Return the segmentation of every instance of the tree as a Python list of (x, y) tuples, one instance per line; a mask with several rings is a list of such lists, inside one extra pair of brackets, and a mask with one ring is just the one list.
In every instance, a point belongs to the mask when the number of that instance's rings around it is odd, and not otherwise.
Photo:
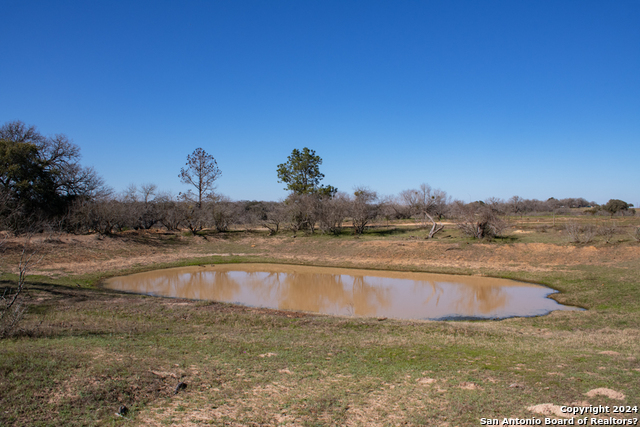
[(517, 216), (519, 213), (522, 219), (522, 217), (524, 209), (523, 206), (524, 200), (520, 197), (516, 195), (507, 200), (510, 205), (510, 208), (513, 213)]
[(427, 184), (423, 183), (418, 190), (406, 190), (401, 193), (401, 197), (406, 205), (409, 206), (414, 215), (419, 215), (421, 220), (421, 226), (427, 228), (427, 220), (433, 225), (427, 237), (432, 239), (436, 234), (444, 229), (444, 225), (438, 224), (433, 217), (441, 218), (445, 213), (449, 201), (446, 192), (438, 189), (434, 190)]
[(454, 202), (457, 213), (459, 219), (458, 224), (458, 228), (465, 234), (477, 239), (491, 239), (501, 235), (503, 231), (507, 228), (507, 224), (499, 218), (498, 213), (489, 205), (483, 202), (475, 202), (465, 205), (459, 201)]
[(227, 196), (216, 196), (214, 200), (211, 200), (209, 208), (213, 224), (218, 232), (226, 232), (237, 216), (235, 206)]
[(611, 217), (615, 214), (619, 212), (626, 211), (632, 206), (625, 202), (621, 200), (617, 199), (610, 199), (603, 207), (606, 211), (610, 213)]
[(79, 164), (80, 149), (62, 133), (48, 138), (40, 134), (34, 126), (28, 126), (19, 121), (5, 123), (0, 129), (0, 192), (3, 203), (0, 216), (11, 219), (9, 226), (17, 231), (30, 227), (38, 220), (46, 220), (63, 215), (74, 201), (80, 199), (86, 200), (110, 193), (102, 180), (92, 168), (83, 167)]
[(313, 234), (315, 229), (315, 225), (318, 219), (318, 213), (323, 197), (316, 194), (297, 194), (293, 192), (287, 198), (284, 203), (288, 221), (288, 228), (296, 235), (297, 231), (303, 230)]
[[(202, 203), (203, 197), (211, 196), (214, 188), (214, 183), (220, 176), (221, 172), (214, 157), (201, 148), (197, 148), (193, 153), (187, 156), (186, 169), (182, 167), (179, 176), (184, 184), (190, 184), (194, 186), (198, 192), (197, 203), (198, 208), (202, 208)], [(190, 195), (191, 191), (189, 190), (187, 197)]]
[(269, 206), (261, 223), (265, 227), (269, 230), (269, 235), (275, 235), (279, 232), (281, 225), (286, 221), (287, 215), (286, 207), (282, 201), (277, 203), (273, 203)]
[(178, 230), (183, 221), (186, 216), (186, 210), (187, 208), (184, 203), (180, 203), (175, 200), (175, 197), (169, 193), (160, 193), (157, 198), (158, 204), (160, 211), (160, 222), (169, 230)]
[(337, 193), (332, 197), (322, 197), (318, 207), (318, 220), (319, 226), (323, 233), (338, 235), (342, 232), (342, 225), (346, 217), (348, 217), (350, 212), (352, 203), (347, 193)]
[(298, 195), (307, 194), (333, 195), (337, 192), (337, 188), (330, 186), (325, 187), (320, 185), (320, 181), (324, 178), (324, 174), (319, 171), (319, 167), (322, 163), (322, 159), (313, 151), (306, 147), (301, 151), (295, 148), (289, 157), (287, 162), (278, 165), (277, 171), (279, 182), (287, 184), (286, 190), (289, 190)]
[(377, 201), (378, 197), (376, 192), (364, 187), (357, 187), (354, 192), (354, 198), (352, 202), (351, 214), (354, 228), (354, 234), (361, 235), (364, 231), (367, 224), (376, 217), (379, 207), (375, 202)]
[(145, 183), (147, 184), (142, 184), (138, 192), (141, 193), (143, 199), (145, 204), (147, 204), (150, 200), (151, 196), (154, 196), (156, 193), (157, 187), (155, 184), (151, 183)]

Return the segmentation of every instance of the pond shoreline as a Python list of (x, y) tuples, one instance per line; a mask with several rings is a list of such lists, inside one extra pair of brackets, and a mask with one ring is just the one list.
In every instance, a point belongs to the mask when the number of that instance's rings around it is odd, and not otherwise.
[(101, 285), (107, 288), (148, 295), (232, 303), (253, 307), (334, 315), (419, 320), (488, 320), (545, 315), (552, 311), (578, 309), (559, 304), (548, 296), (558, 292), (543, 285), (497, 278), (398, 271), (291, 265), (271, 263), (232, 263), (228, 264), (200, 264), (193, 266), (153, 270), (105, 279)]

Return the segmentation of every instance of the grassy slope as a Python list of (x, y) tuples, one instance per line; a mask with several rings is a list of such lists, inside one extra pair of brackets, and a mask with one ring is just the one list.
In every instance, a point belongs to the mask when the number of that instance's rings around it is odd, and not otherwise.
[[(95, 287), (100, 278), (120, 270), (68, 276), (32, 277), (30, 290), (33, 303), (20, 336), (0, 341), (0, 424), (13, 425), (289, 425), (479, 425), (479, 417), (544, 417), (526, 408), (541, 403), (570, 404), (637, 405), (640, 401), (640, 261), (619, 256), (637, 246), (621, 233), (613, 250), (597, 240), (594, 244), (604, 255), (601, 261), (550, 264), (535, 254), (525, 260), (513, 258), (513, 268), (502, 268), (483, 255), (503, 246), (516, 252), (519, 242), (565, 247), (562, 234), (553, 229), (541, 231), (536, 224), (520, 224), (521, 233), (489, 244), (477, 244), (447, 230), (435, 247), (418, 240), (424, 232), (411, 229), (376, 230), (357, 240), (346, 234), (339, 237), (247, 237), (242, 233), (211, 237), (195, 251), (201, 253), (241, 253), (245, 256), (205, 257), (190, 262), (226, 262), (278, 260), (288, 262), (477, 273), (542, 282), (562, 291), (557, 300), (589, 308), (584, 312), (555, 312), (545, 317), (486, 322), (419, 322), (331, 317), (246, 308), (216, 303), (164, 299), (120, 294)], [(588, 397), (584, 393), (603, 386), (626, 394), (622, 402), (602, 396)], [(461, 264), (428, 262), (445, 248), (449, 258)], [(153, 251), (174, 251), (174, 243), (165, 245), (139, 241), (140, 247), (153, 245)], [(128, 421), (112, 415), (122, 403), (132, 409)], [(173, 390), (180, 379), (189, 387), (175, 396)], [(377, 249), (366, 245), (387, 242), (392, 246)], [(128, 272), (153, 266), (132, 266)], [(464, 263), (477, 257), (479, 264)]]

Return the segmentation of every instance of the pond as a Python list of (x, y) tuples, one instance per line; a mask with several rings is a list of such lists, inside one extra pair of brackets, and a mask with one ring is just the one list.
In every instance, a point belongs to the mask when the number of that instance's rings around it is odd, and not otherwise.
[(557, 291), (540, 285), (501, 279), (471, 276), (299, 266), (272, 264), (223, 264), (219, 265), (193, 266), (158, 270), (107, 279), (104, 284), (108, 289), (158, 296), (225, 302), (257, 307), (338, 315), (414, 319), (446, 320), (451, 319), (496, 319), (544, 315), (555, 310), (574, 310), (578, 308), (562, 305), (546, 296)]

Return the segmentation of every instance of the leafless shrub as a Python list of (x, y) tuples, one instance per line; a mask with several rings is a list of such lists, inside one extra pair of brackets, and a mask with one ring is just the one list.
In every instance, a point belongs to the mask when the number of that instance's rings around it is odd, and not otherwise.
[(285, 205), (288, 228), (295, 234), (299, 231), (304, 231), (313, 234), (318, 217), (318, 208), (321, 201), (320, 195), (316, 194), (300, 194), (292, 193), (285, 201)]
[(15, 288), (6, 287), (1, 291), (0, 300), (0, 339), (9, 336), (14, 332), (23, 316), (28, 306), (27, 301), (25, 297), (27, 272), (35, 261), (34, 259), (38, 250), (34, 250), (29, 244), (30, 240), (27, 236), (24, 243), (18, 266), (18, 279)]
[(77, 232), (95, 231), (103, 235), (108, 235), (117, 230), (122, 230), (126, 225), (128, 221), (129, 215), (126, 204), (111, 198), (105, 198), (93, 201), (82, 200), (75, 203), (70, 211), (70, 229)]
[(323, 233), (338, 235), (342, 232), (342, 225), (345, 219), (349, 215), (350, 205), (348, 194), (340, 192), (335, 194), (333, 197), (323, 197), (318, 207), (318, 224)]
[(582, 227), (582, 243), (590, 243), (596, 235), (597, 230), (594, 226), (590, 225), (585, 225), (587, 226)]
[(401, 193), (401, 198), (404, 202), (406, 206), (409, 206), (413, 216), (417, 217), (421, 227), (427, 228), (431, 224), (431, 229), (426, 238), (433, 238), (436, 234), (444, 229), (444, 225), (437, 223), (435, 219), (440, 219), (449, 211), (451, 202), (445, 191), (438, 189), (433, 189), (427, 184), (422, 183), (419, 189), (406, 190)]
[(235, 206), (226, 196), (217, 196), (215, 200), (207, 203), (208, 207), (212, 210), (212, 218), (214, 226), (218, 232), (224, 232), (228, 230), (230, 225), (232, 224), (236, 215)]
[(460, 207), (458, 227), (463, 233), (477, 239), (491, 239), (500, 236), (507, 229), (507, 225), (490, 206), (483, 203), (476, 202)]
[(578, 223), (574, 221), (566, 223), (565, 230), (570, 242), (575, 243), (588, 243), (592, 241), (595, 236), (597, 231), (595, 227), (591, 225), (586, 225), (582, 226)]
[(357, 187), (354, 192), (354, 197), (351, 204), (351, 216), (353, 221), (354, 231), (355, 234), (359, 235), (363, 233), (368, 223), (377, 216), (378, 211), (377, 198), (377, 193), (366, 188), (362, 187)]
[(640, 227), (636, 227), (630, 234), (632, 238), (638, 242), (640, 242)]
[(262, 225), (262, 221), (267, 217), (266, 213), (268, 209), (266, 202), (250, 201), (241, 201), (235, 203), (234, 222), (241, 225), (245, 231), (253, 231), (258, 227)]
[(186, 201), (184, 204), (184, 213), (183, 222), (191, 233), (195, 236), (199, 231), (203, 230), (208, 221), (208, 216), (209, 212), (204, 206), (201, 208), (196, 204), (188, 204)]
[(520, 197), (516, 195), (512, 197), (508, 200), (509, 207), (508, 205), (508, 207), (511, 212), (515, 215), (519, 215), (522, 217), (525, 211), (525, 200)]
[(286, 220), (287, 216), (286, 208), (283, 203), (277, 203), (272, 206), (268, 209), (266, 213), (266, 217), (260, 223), (269, 230), (269, 235), (275, 235), (279, 232), (282, 225)]
[(573, 221), (566, 223), (565, 227), (565, 231), (567, 234), (569, 241), (573, 243), (580, 243), (581, 241), (581, 233), (580, 226), (577, 222)]
[(146, 230), (151, 228), (156, 224), (160, 222), (162, 216), (162, 212), (157, 200), (154, 198), (157, 188), (155, 184), (148, 183), (142, 185), (139, 189), (134, 185), (130, 186), (130, 191), (133, 190), (133, 194), (129, 194), (121, 200), (127, 204), (127, 217), (126, 226), (137, 230), (142, 229)]
[(606, 243), (610, 243), (610, 242), (613, 237), (618, 231), (617, 227), (614, 225), (603, 225), (599, 227), (598, 227), (596, 231), (597, 235), (602, 236)]
[(159, 211), (160, 223), (170, 231), (178, 230), (182, 224), (186, 215), (186, 205), (175, 200), (175, 199), (170, 193), (162, 193), (156, 198)]
[(450, 202), (450, 198), (447, 193), (439, 189), (434, 189), (429, 185), (424, 183), (417, 189), (412, 189), (401, 192), (400, 196), (406, 206), (410, 207), (412, 216), (416, 216), (421, 223), (421, 227), (426, 227), (433, 222), (433, 218), (429, 219), (428, 217), (434, 217), (438, 219), (443, 218), (449, 209)]
[(387, 196), (382, 199), (380, 207), (381, 209), (381, 214), (384, 218), (388, 220), (397, 219), (410, 219), (413, 214), (411, 206), (406, 204), (402, 197), (394, 196)]

